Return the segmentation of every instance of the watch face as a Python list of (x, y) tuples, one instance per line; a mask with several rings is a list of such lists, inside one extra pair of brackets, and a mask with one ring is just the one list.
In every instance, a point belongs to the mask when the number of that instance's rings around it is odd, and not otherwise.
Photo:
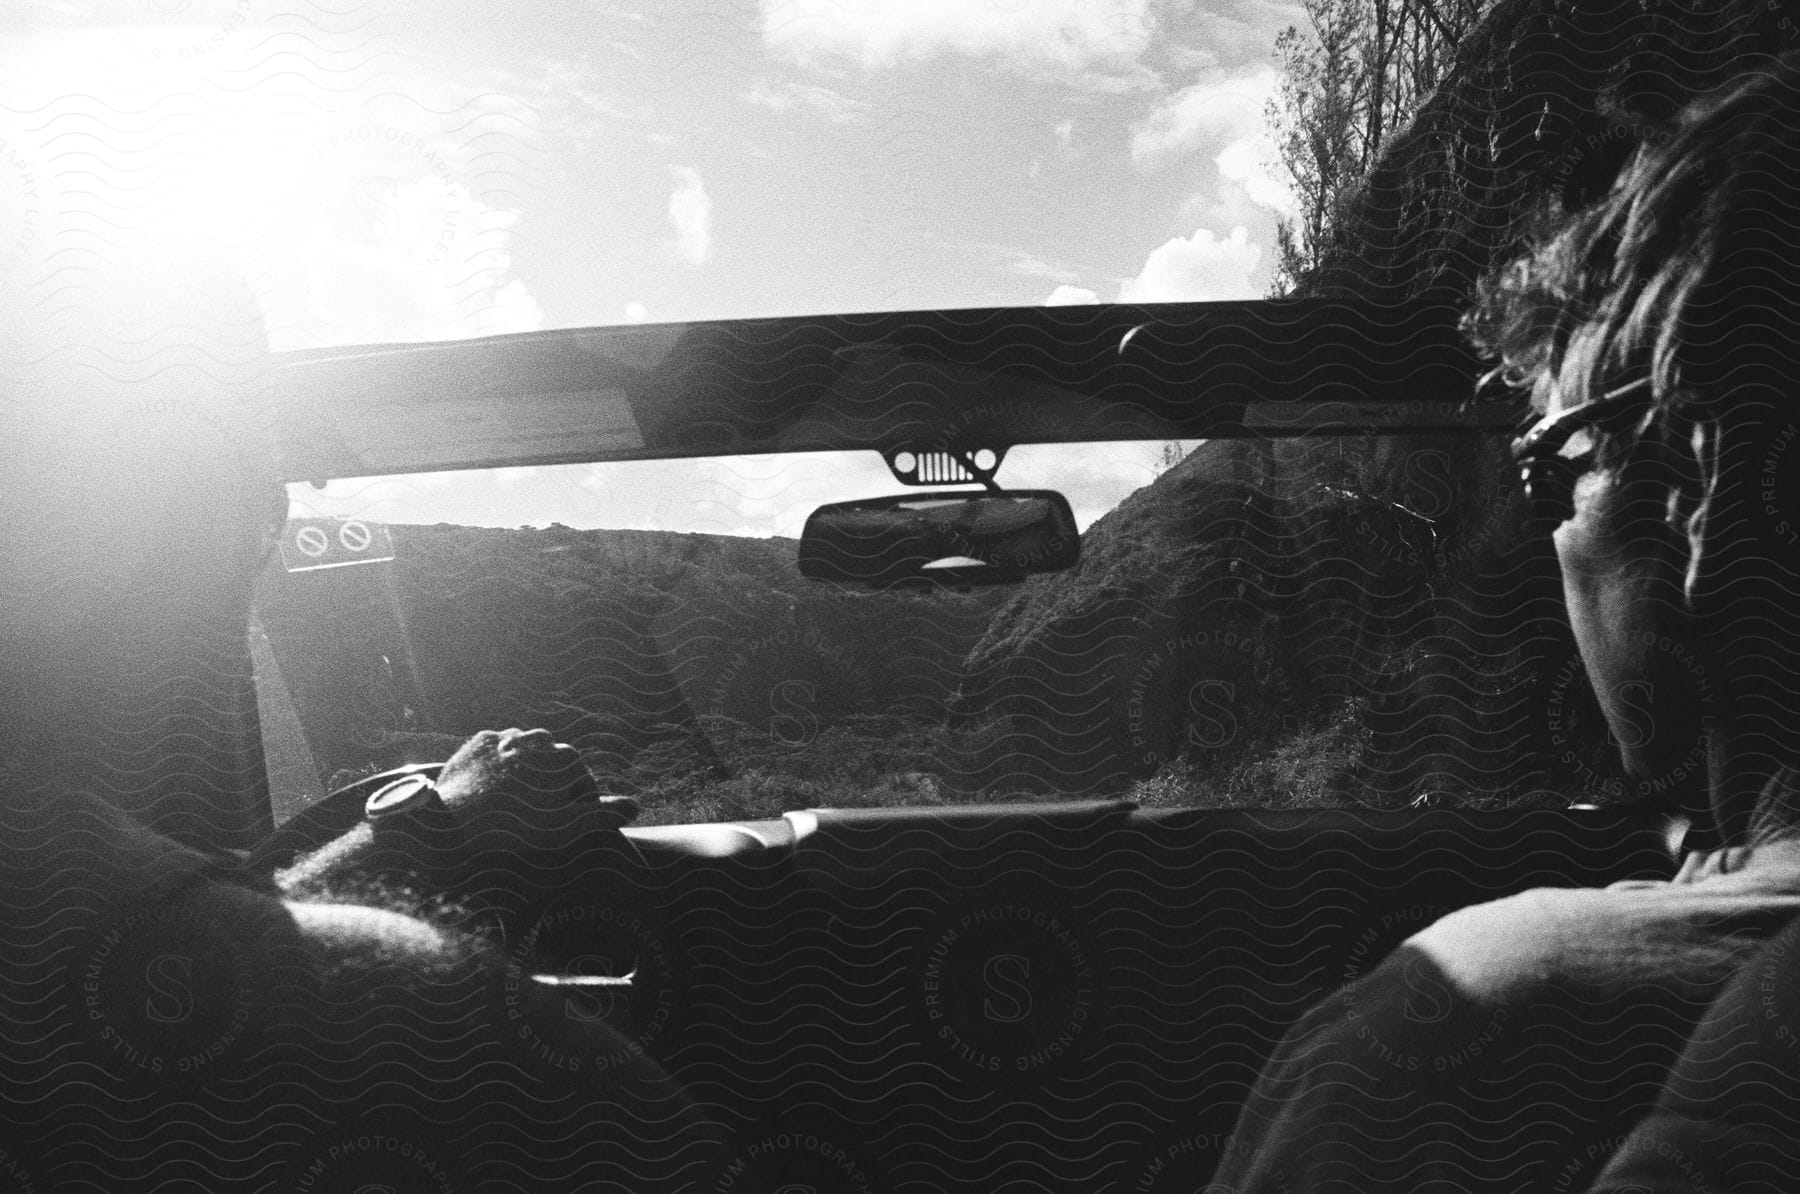
[(365, 816), (370, 819), (377, 819), (403, 812), (415, 811), (432, 802), (436, 794), (434, 783), (428, 775), (415, 774), (400, 778), (384, 786), (371, 795), (365, 803)]

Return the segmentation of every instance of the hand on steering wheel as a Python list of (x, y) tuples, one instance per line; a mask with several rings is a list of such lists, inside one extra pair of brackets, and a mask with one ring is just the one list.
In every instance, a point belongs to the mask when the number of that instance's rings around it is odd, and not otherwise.
[(639, 806), (631, 798), (602, 796), (574, 747), (555, 742), (548, 731), (510, 729), (476, 733), (445, 763), (437, 779), (437, 791), (453, 825), (455, 845), (432, 868), (445, 893), (494, 911), (510, 924), (516, 924), (599, 867), (630, 857), (630, 846), (617, 832), (637, 816)]

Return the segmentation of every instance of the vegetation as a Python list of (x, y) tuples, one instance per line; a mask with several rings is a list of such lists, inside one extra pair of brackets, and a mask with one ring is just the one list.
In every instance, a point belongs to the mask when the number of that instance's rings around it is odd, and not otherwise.
[(1288, 293), (1319, 261), (1341, 222), (1343, 209), (1373, 167), (1391, 135), (1405, 126), (1447, 73), (1456, 47), (1478, 19), (1480, 5), (1474, 0), (1303, 0), (1305, 27), (1291, 26), (1278, 37), (1274, 51), (1282, 69), (1278, 93), (1268, 106), (1267, 116), (1281, 167), (1297, 201), (1298, 216), (1280, 221), (1277, 236), (1276, 293)]
[(850, 594), (797, 577), (793, 541), (637, 532), (394, 526), (394, 563), (289, 575), (273, 565), (259, 592), (259, 609), (310, 747), (329, 788), (375, 769), (446, 757), (468, 734), (487, 727), (541, 725), (578, 746), (608, 789), (635, 794), (671, 819), (713, 806), (764, 815), (808, 803), (854, 803), (886, 785), (901, 802), (947, 793), (946, 780), (907, 777), (952, 774), (975, 730), (945, 728), (963, 657), (988, 620), (997, 595)]

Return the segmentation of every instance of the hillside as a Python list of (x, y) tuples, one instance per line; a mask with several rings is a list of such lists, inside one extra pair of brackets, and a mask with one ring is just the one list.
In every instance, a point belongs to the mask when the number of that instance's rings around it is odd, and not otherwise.
[(273, 563), (259, 590), (259, 609), (319, 769), (328, 781), (404, 762), (441, 759), (477, 729), (542, 725), (578, 747), (613, 789), (641, 793), (664, 785), (657, 799), (691, 799), (710, 782), (778, 771), (800, 781), (819, 766), (875, 787), (888, 772), (916, 770), (881, 754), (913, 733), (943, 725), (964, 656), (984, 628), (997, 598), (991, 595), (850, 594), (798, 578), (793, 540), (649, 532), (437, 526), (392, 526), (396, 558), (392, 563), (289, 574)]
[(1474, 280), (1504, 258), (1523, 232), (1541, 217), (1581, 206), (1604, 191), (1636, 146), (1687, 101), (1727, 82), (1760, 58), (1800, 44), (1792, 5), (1749, 0), (1490, 0), (1481, 21), (1458, 48), (1450, 73), (1403, 133), (1393, 139), (1335, 223), (1324, 266), (1300, 285), (1301, 294), (1338, 290), (1404, 296), (1443, 294), (1460, 302)]

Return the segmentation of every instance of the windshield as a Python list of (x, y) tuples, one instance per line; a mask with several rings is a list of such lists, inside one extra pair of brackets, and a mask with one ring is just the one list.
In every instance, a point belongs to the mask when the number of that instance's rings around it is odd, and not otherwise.
[(1576, 745), (1598, 716), (1557, 614), (1542, 552), (1523, 539), (1495, 439), (1474, 437), (1118, 442), (1014, 449), (996, 479), (1011, 486), (1056, 485), (1070, 496), (1082, 534), (1082, 561), (1070, 571), (987, 588), (876, 591), (800, 578), (795, 535), (821, 501), (903, 491), (875, 452), (625, 462), (362, 479), (290, 487), (291, 518), (257, 591), (259, 691), (279, 819), (342, 784), (383, 768), (442, 759), (483, 726), (542, 726), (579, 747), (605, 790), (638, 798), (645, 823), (769, 818), (794, 809), (1119, 797), (1158, 807), (1453, 806), (1483, 808), (1610, 799), (1621, 787), (1606, 755)]

